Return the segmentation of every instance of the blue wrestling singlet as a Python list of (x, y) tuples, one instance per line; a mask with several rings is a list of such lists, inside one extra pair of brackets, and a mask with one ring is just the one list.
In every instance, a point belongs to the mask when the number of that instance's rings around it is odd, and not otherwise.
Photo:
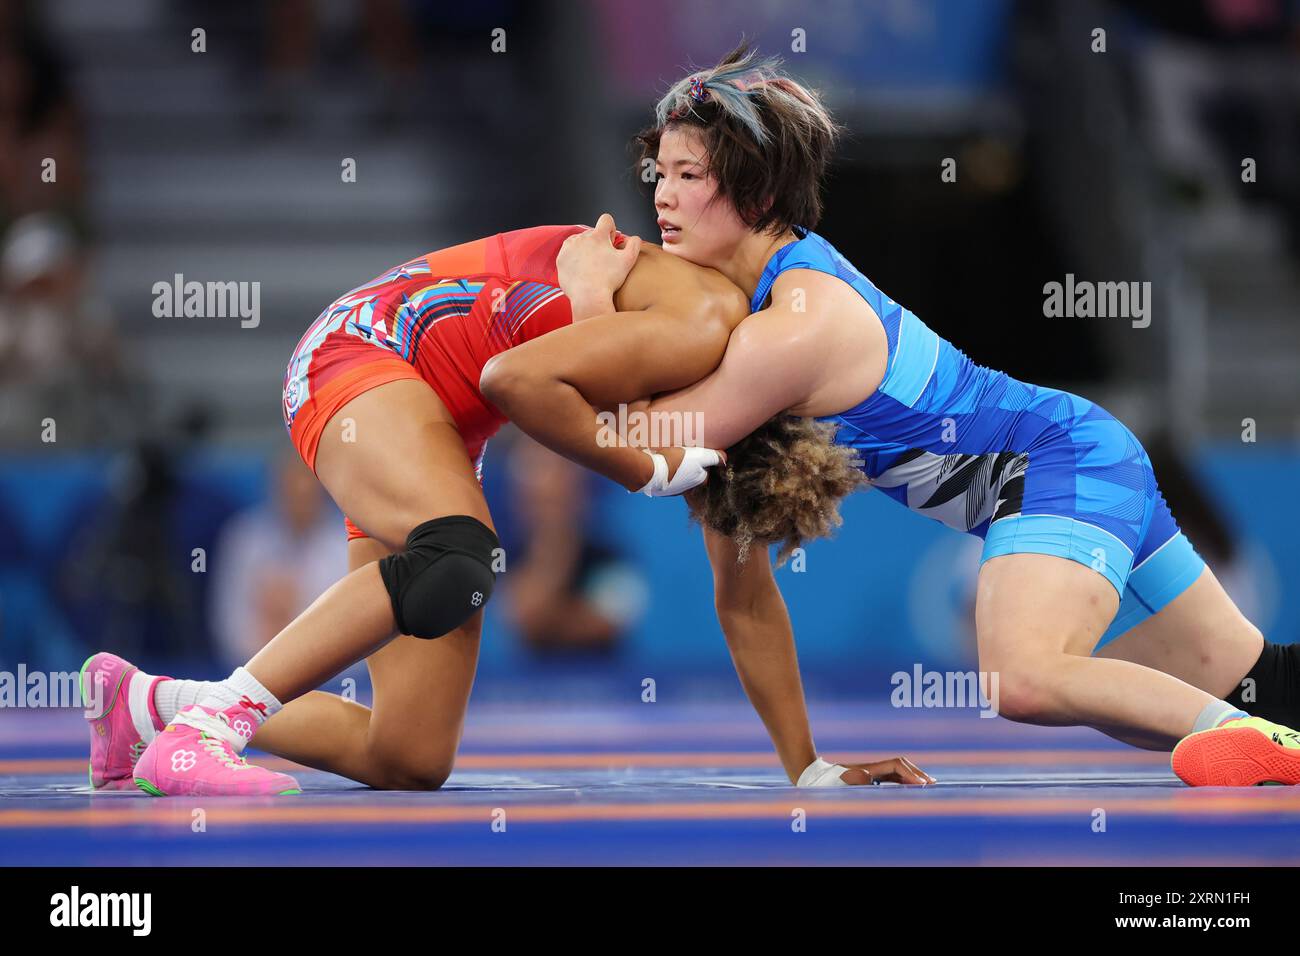
[(1158, 488), (1147, 452), (1129, 429), (1096, 404), (1068, 392), (1023, 383), (1002, 372), (980, 366), (875, 287), (823, 238), (800, 228), (801, 239), (778, 250), (767, 263), (751, 303), (751, 312), (763, 309), (774, 281), (784, 270), (809, 269), (836, 276), (853, 287), (881, 319), (889, 342), (886, 372), (878, 390), (857, 406), (823, 419), (837, 424), (836, 442), (856, 449), (873, 487), (916, 512), (985, 540), (982, 560), (1011, 553), (1043, 553), (1072, 559), (1102, 573), (1121, 596), (1120, 607), (1098, 648), (1164, 607), (1197, 579), (1204, 564), (1174, 520)]

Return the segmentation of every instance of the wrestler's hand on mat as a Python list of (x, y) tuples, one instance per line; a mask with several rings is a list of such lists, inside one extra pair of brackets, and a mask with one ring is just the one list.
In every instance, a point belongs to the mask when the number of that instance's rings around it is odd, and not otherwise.
[(898, 757), (881, 761), (843, 765), (831, 763), (818, 756), (803, 772), (795, 785), (801, 787), (832, 787), (870, 785), (885, 782), (919, 785), (938, 782), (934, 778), (918, 768), (904, 757)]
[(641, 449), (653, 460), (653, 474), (647, 483), (635, 491), (653, 497), (663, 497), (680, 495), (704, 483), (708, 476), (708, 468), (726, 462), (725, 452), (701, 447), (676, 447), (656, 449)]
[[(850, 774), (865, 774), (868, 779), (861, 781), (867, 783), (893, 782), (894, 783), (920, 785), (936, 783), (936, 779), (915, 765), (905, 757), (897, 757), (879, 761), (844, 765), (847, 769), (846, 778)], [(856, 775), (849, 783), (859, 782)]]
[(593, 229), (577, 233), (565, 240), (555, 260), (561, 289), (572, 299), (576, 297), (586, 300), (610, 296), (622, 286), (638, 257), (641, 241), (638, 236), (625, 236), (616, 230), (613, 217), (607, 213), (601, 215)]

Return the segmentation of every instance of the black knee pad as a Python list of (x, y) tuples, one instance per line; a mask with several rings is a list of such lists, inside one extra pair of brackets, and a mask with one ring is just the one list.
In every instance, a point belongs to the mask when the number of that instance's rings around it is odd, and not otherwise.
[(461, 626), (486, 603), (492, 592), (495, 580), (492, 564), (499, 541), (495, 533), (483, 523), (471, 516), (458, 515), (432, 519), (414, 528), (406, 540), (406, 551), (385, 557), (379, 561), (380, 572), (390, 597), (399, 632), (427, 639), (437, 638)]

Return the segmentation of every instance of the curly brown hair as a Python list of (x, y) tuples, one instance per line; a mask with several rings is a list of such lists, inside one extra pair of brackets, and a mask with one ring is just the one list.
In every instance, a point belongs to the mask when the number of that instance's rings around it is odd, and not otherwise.
[(843, 523), (838, 509), (842, 498), (867, 483), (854, 450), (833, 443), (836, 427), (833, 423), (782, 415), (775, 416), (727, 451), (727, 465), (713, 470), (707, 482), (686, 496), (691, 518), (707, 528), (732, 539), (738, 547), (738, 559), (743, 564), (752, 545), (779, 543), (778, 567), (805, 541), (828, 536)]

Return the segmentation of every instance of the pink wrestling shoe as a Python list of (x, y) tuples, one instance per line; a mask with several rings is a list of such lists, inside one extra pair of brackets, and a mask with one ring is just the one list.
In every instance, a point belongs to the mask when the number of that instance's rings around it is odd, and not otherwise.
[(220, 711), (197, 705), (184, 710), (147, 746), (135, 767), (134, 780), (137, 787), (154, 796), (252, 796), (296, 794), (301, 792), (296, 780), (287, 775), (249, 764), (239, 753), (258, 727), (256, 718), (241, 702)]
[(131, 789), (134, 765), (145, 748), (164, 727), (154, 703), (153, 691), (157, 683), (170, 678), (147, 675), (125, 660), (110, 653), (100, 652), (87, 659), (80, 673), (80, 687), (91, 738), (89, 773), (90, 785), (93, 790)]

